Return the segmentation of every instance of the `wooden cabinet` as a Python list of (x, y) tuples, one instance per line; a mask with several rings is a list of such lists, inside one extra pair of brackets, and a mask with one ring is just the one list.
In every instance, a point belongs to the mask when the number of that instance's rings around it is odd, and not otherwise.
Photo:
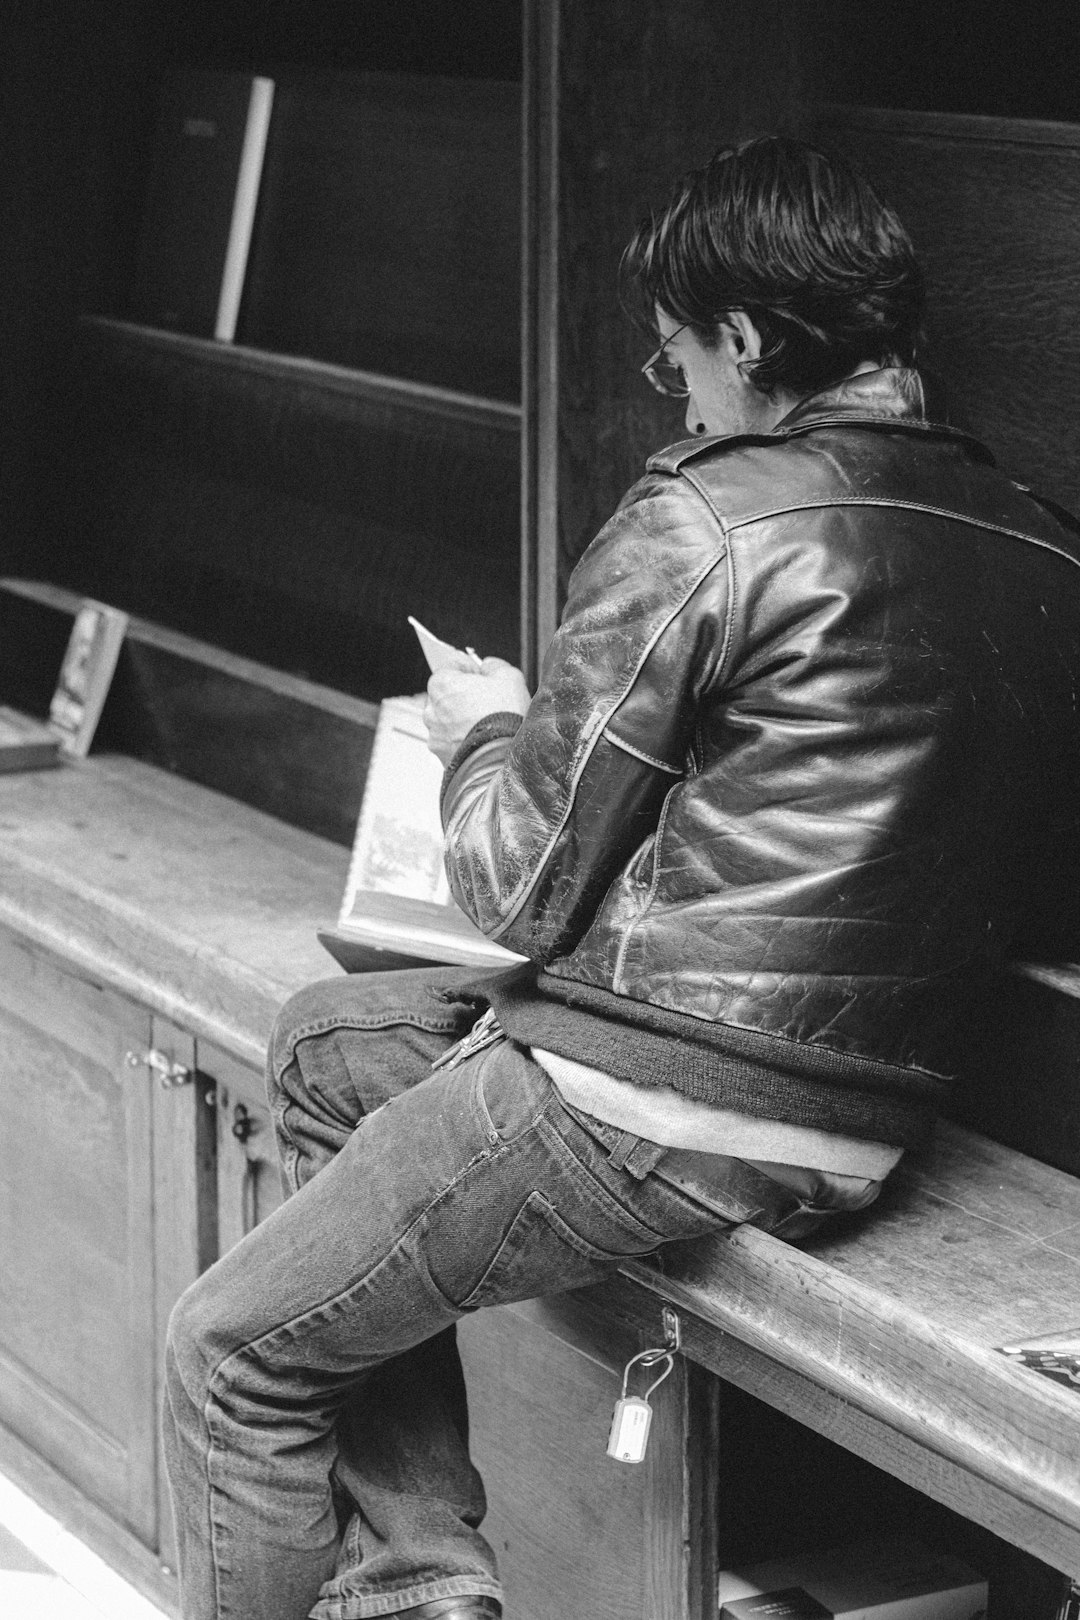
[(189, 1066), (193, 1042), (142, 1007), (75, 974), (58, 960), (0, 931), (0, 1048), (3, 1052), (0, 1121), (5, 1167), (1, 1193), (4, 1305), (0, 1315), (0, 1423), (161, 1561), (171, 1564), (172, 1528), (160, 1475), (156, 1418), (165, 1327), (171, 1303), (210, 1258), (207, 1229), (200, 1222), (201, 1196), (211, 1164), (209, 1149), (212, 1121), (199, 1083), (161, 1084), (168, 1076), (145, 1060)]
[(259, 1072), (123, 996), (79, 976), (59, 960), (0, 930), (0, 1139), (4, 1144), (5, 1173), (0, 1180), (0, 1247), (3, 1299), (0, 1315), (0, 1426), (117, 1525), (122, 1534), (115, 1547), (129, 1572), (167, 1604), (174, 1600), (175, 1541), (158, 1437), (165, 1335), (172, 1305), (197, 1274), (274, 1209), (282, 1197), (272, 1127)]
[(5, 1162), (3, 1228), (7, 1298), (0, 1322), (0, 1417), (151, 1545), (158, 1533), (152, 1405), (157, 1339), (154, 1293), (145, 1284), (155, 1271), (155, 1210), (153, 1192), (154, 1113), (173, 1100), (156, 1097), (147, 1074), (128, 1067), (127, 1052), (149, 1049), (152, 1021), (143, 1010), (71, 976), (51, 960), (0, 934), (0, 1036), (5, 1056), (5, 1082), (0, 1094)]
[(339, 895), (346, 857), (336, 845), (137, 762), (114, 759), (0, 778), (0, 1345), (0, 1467), (167, 1609), (175, 1603), (175, 1546), (158, 1436), (166, 1323), (176, 1298), (218, 1254), (269, 1213), (282, 1196), (259, 1062), (276, 1006), (304, 982), (335, 970), (314, 937)]

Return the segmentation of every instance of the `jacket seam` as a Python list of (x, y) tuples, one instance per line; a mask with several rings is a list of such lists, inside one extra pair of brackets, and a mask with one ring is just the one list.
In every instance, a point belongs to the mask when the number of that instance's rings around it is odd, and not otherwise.
[(941, 437), (976, 448), (984, 458), (992, 459), (992, 454), (982, 442), (971, 435), (946, 423), (933, 421), (923, 417), (882, 415), (854, 415), (834, 412), (829, 415), (816, 416), (787, 427), (779, 426), (768, 437), (783, 441), (808, 434), (821, 428), (850, 427), (861, 430), (884, 431), (908, 431)]
[(641, 908), (626, 926), (617, 952), (612, 984), (613, 993), (623, 994), (622, 986), (625, 982), (626, 959), (633, 934), (648, 914), (654, 901), (659, 880), (659, 856), (672, 797), (678, 784), (674, 784), (665, 797), (653, 839), (652, 856), (653, 869), (648, 892)]
[[(738, 587), (734, 567), (733, 549), (727, 523), (708, 492), (699, 481), (680, 467), (679, 473), (698, 494), (720, 527), (725, 539), (725, 560), (728, 586), (728, 600), (723, 639), (716, 664), (712, 685), (720, 681), (733, 637)], [(658, 860), (661, 849), (673, 788), (665, 798), (653, 842), (653, 871), (645, 901), (635, 916), (627, 923), (618, 947), (613, 975), (613, 990), (618, 994), (626, 979), (626, 961), (634, 933), (648, 915), (654, 903), (659, 880)]]
[(734, 634), (736, 607), (739, 590), (735, 569), (734, 548), (732, 541), (728, 535), (727, 554), (728, 598), (728, 613), (723, 642), (717, 662), (714, 683), (719, 683), (725, 670)]
[(833, 497), (821, 500), (795, 503), (778, 508), (767, 509), (746, 517), (733, 520), (728, 526), (731, 531), (795, 512), (847, 506), (871, 508), (911, 510), (941, 517), (960, 524), (1017, 539), (1054, 553), (1075, 566), (1080, 567), (1080, 560), (1063, 548), (1029, 533), (929, 504), (892, 499), (877, 499), (861, 497)]
[(509, 903), (505, 917), (486, 936), (497, 941), (513, 924), (547, 863), (572, 813), (580, 780), (609, 721), (633, 689), (646, 662), (663, 636), (683, 611), (703, 582), (722, 560), (728, 549), (726, 529), (721, 521), (723, 539), (721, 547), (698, 572), (675, 606), (648, 640), (624, 689), (597, 721), (593, 732), (587, 739), (571, 778), (565, 807), (545, 846)]
[(620, 737), (607, 725), (601, 735), (614, 746), (643, 762), (670, 775), (681, 778), (683, 774), (681, 769), (655, 757), (636, 747)]
[(716, 663), (715, 673), (710, 684), (714, 685), (720, 680), (727, 661), (733, 637), (738, 589), (735, 572), (731, 530), (735, 525), (731, 525), (720, 511), (708, 489), (698, 477), (680, 465), (677, 472), (699, 495), (720, 527), (727, 544), (726, 556), (728, 584), (728, 605), (723, 640)]

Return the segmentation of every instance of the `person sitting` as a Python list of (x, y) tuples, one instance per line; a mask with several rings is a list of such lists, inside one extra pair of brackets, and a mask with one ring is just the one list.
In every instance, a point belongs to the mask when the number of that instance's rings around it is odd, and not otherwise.
[(924, 1142), (956, 1066), (957, 1008), (966, 982), (1013, 947), (1061, 847), (1077, 839), (1080, 551), (1074, 529), (997, 469), (987, 449), (928, 415), (915, 357), (923, 282), (901, 222), (849, 166), (797, 141), (769, 137), (725, 150), (681, 181), (629, 244), (624, 273), (656, 330), (645, 377), (683, 405), (689, 438), (657, 454), (577, 565), (536, 693), (503, 661), (432, 675), (427, 710), (431, 744), (443, 763), (446, 867), (460, 907), (526, 962), (487, 975), (446, 968), (335, 978), (304, 990), (281, 1011), (269, 1056), (269, 1085), (289, 1199), (184, 1294), (169, 1326), (165, 1432), (186, 1620), (474, 1620), (500, 1612), (496, 1555), (481, 1534), (484, 1488), (468, 1453), (463, 1385), (451, 1327), (466, 1311), (598, 1282), (625, 1260), (745, 1221), (789, 1239), (871, 1202), (902, 1154)]

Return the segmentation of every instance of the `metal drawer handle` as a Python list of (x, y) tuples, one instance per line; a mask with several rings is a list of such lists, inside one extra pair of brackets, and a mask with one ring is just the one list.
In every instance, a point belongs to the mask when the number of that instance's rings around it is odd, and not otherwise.
[(245, 1144), (257, 1129), (257, 1123), (246, 1106), (242, 1102), (238, 1102), (234, 1107), (231, 1131), (234, 1137), (240, 1144)]
[(165, 1089), (172, 1089), (191, 1083), (194, 1077), (193, 1071), (181, 1063), (172, 1059), (165, 1053), (157, 1049), (152, 1048), (142, 1052), (130, 1051), (126, 1052), (126, 1063), (132, 1068), (147, 1067), (160, 1076), (161, 1086)]

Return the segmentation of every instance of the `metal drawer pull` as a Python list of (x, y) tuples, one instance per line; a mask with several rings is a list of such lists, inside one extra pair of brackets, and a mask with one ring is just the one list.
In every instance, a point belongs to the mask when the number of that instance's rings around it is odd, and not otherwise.
[(238, 1102), (234, 1107), (231, 1131), (238, 1142), (245, 1144), (257, 1129), (257, 1123), (246, 1106), (242, 1102)]
[(126, 1062), (132, 1068), (147, 1067), (160, 1076), (161, 1086), (165, 1089), (172, 1089), (191, 1083), (194, 1077), (193, 1070), (179, 1062), (172, 1059), (165, 1053), (157, 1049), (152, 1048), (143, 1052), (130, 1051), (126, 1052)]

